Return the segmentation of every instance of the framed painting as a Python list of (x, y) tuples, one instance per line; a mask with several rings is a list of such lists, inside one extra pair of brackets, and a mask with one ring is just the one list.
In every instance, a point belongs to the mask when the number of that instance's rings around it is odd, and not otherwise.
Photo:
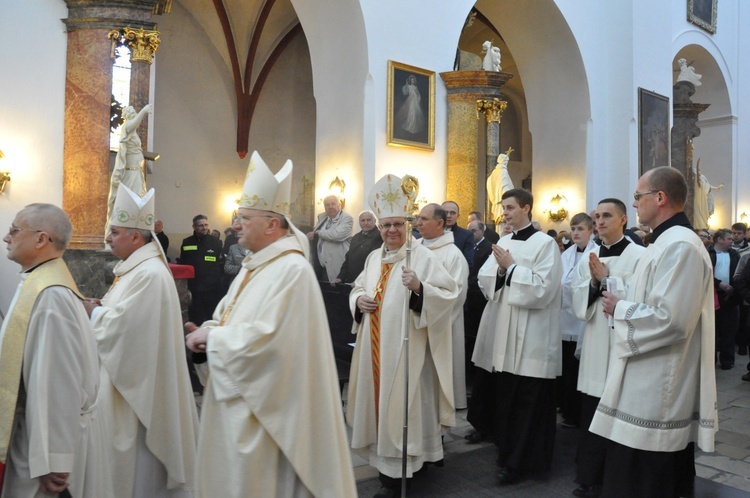
[(711, 34), (716, 34), (717, 6), (718, 0), (687, 0), (687, 18), (689, 22), (698, 26)]
[(670, 165), (670, 157), (669, 98), (644, 89), (638, 88), (639, 108), (639, 176), (656, 167)]
[(435, 72), (388, 60), (387, 110), (387, 145), (404, 146), (430, 150), (434, 150), (435, 122)]

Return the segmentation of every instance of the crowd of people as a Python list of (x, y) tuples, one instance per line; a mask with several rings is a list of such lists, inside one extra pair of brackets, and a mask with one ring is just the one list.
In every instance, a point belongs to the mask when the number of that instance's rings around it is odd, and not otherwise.
[[(628, 225), (626, 205), (618, 198), (602, 198), (590, 214), (576, 213), (567, 232), (545, 234), (532, 224), (533, 197), (527, 190), (511, 188), (501, 194), (502, 223), (495, 233), (478, 210), (470, 213), (463, 229), (457, 202), (423, 205), (416, 216), (404, 179), (390, 173), (375, 183), (358, 218), (360, 230), (352, 236), (354, 221), (334, 195), (323, 199), (324, 211), (307, 234), (290, 221), (291, 161), (274, 175), (256, 152), (252, 154), (236, 217), (223, 245), (203, 214), (193, 217), (193, 235), (181, 241), (179, 263), (194, 266), (188, 322), (184, 324), (166, 256), (169, 241), (154, 213), (155, 191), (138, 196), (121, 184), (110, 216), (107, 243), (118, 260), (114, 282), (102, 300), (81, 296), (62, 258), (72, 233), (67, 214), (51, 204), (33, 204), (18, 213), (5, 240), (9, 258), (21, 266), (21, 282), (0, 332), (0, 455), (5, 466), (2, 496), (22, 497), (62, 493), (77, 497), (356, 496), (350, 448), (378, 470), (381, 487), (376, 497), (397, 496), (426, 465), (444, 466), (442, 436), (463, 408), (475, 431), (466, 436), (470, 444), (489, 439), (497, 448), (497, 485), (511, 485), (551, 467), (559, 410), (563, 428), (579, 428), (575, 497), (680, 497), (693, 493), (694, 445), (713, 452), (717, 419), (715, 368), (732, 369), (736, 355), (747, 354), (747, 312), (750, 299), (750, 248), (744, 223), (714, 233), (710, 246), (682, 211), (689, 191), (683, 175), (669, 166), (652, 169), (639, 178), (633, 201), (647, 244)], [(349, 303), (355, 333), (345, 417), (321, 285), (350, 286)], [(192, 394), (204, 386), (200, 421)]]

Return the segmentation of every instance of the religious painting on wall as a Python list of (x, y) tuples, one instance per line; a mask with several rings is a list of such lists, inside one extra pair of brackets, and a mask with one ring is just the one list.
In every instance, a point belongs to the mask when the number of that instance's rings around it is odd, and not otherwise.
[(717, 4), (718, 0), (687, 0), (687, 18), (689, 22), (694, 24), (712, 34), (716, 34)]
[(434, 150), (435, 120), (435, 72), (388, 60), (387, 120), (387, 145), (406, 146), (430, 150)]
[(670, 149), (669, 104), (669, 98), (644, 89), (638, 88), (639, 106), (639, 176), (656, 167), (670, 165), (669, 155)]

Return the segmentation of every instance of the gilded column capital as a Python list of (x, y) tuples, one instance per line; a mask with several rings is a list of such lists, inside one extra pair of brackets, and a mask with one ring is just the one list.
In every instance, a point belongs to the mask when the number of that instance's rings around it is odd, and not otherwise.
[(478, 120), (480, 111), (485, 114), (485, 119), (487, 124), (495, 122), (500, 124), (502, 114), (506, 109), (508, 104), (507, 101), (502, 101), (496, 98), (492, 100), (479, 99), (476, 101), (477, 117)]
[(118, 45), (127, 44), (131, 50), (131, 62), (145, 62), (152, 65), (153, 56), (158, 49), (160, 41), (159, 32), (155, 30), (150, 30), (146, 31), (142, 27), (138, 30), (129, 27), (125, 27), (120, 29), (114, 29), (109, 32), (107, 37), (112, 40), (112, 47), (110, 56), (114, 59), (115, 49)]

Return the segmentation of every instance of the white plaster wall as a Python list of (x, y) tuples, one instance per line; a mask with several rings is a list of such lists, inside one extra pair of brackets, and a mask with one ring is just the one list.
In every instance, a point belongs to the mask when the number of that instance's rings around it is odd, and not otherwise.
[(357, 1), (330, 2), (292, 1), (308, 37), (312, 61), (318, 117), (317, 160), (317, 180), (319, 189), (333, 178), (337, 170), (345, 173), (348, 186), (351, 175), (355, 188), (351, 192), (347, 186), (347, 207), (352, 214), (362, 208), (365, 197), (376, 180), (386, 173), (415, 175), (421, 183), (420, 196), (432, 201), (444, 200), (445, 192), (446, 166), (446, 132), (447, 110), (444, 87), (438, 73), (436, 79), (435, 152), (386, 145), (387, 60), (392, 60), (439, 72), (452, 70), (459, 34), (473, 1), (467, 0), (444, 3), (438, 8), (428, 0), (405, 2), (386, 0), (378, 2)]
[[(587, 74), (591, 72), (584, 66), (579, 47), (574, 38), (569, 23), (553, 0), (533, 0), (526, 2), (480, 0), (477, 5), (500, 32), (513, 56), (524, 84), (529, 130), (532, 136), (533, 178), (532, 192), (535, 198), (533, 218), (540, 221), (545, 229), (552, 228), (559, 229), (567, 227), (567, 221), (559, 224), (549, 222), (544, 211), (549, 208), (549, 200), (558, 193), (568, 199), (570, 212), (574, 213), (585, 209), (585, 171), (587, 159), (587, 134), (592, 107)], [(589, 15), (589, 11), (581, 9), (575, 15)]]
[[(0, 161), (0, 170), (10, 170), (12, 179), (0, 197), (0, 231), (4, 236), (16, 213), (31, 202), (46, 202), (62, 206), (62, 173), (66, 47), (67, 39), (61, 19), (67, 17), (67, 6), (59, 0), (25, 0), (21, 2), (0, 1), (0, 48), (0, 97), (0, 148), (7, 157)], [(19, 281), (19, 266), (6, 258), (5, 243), (0, 258), (0, 310), (6, 313)]]
[(277, 61), (270, 73), (263, 88), (251, 124), (248, 156), (241, 160), (236, 152), (237, 108), (232, 75), (201, 25), (179, 3), (175, 3), (171, 14), (161, 17), (159, 24), (162, 40), (154, 67), (156, 80), (154, 100), (154, 150), (161, 154), (154, 173), (148, 177), (148, 185), (157, 191), (157, 216), (164, 221), (165, 231), (170, 237), (170, 258), (178, 257), (181, 239), (192, 233), (192, 217), (200, 213), (208, 216), (210, 227), (222, 231), (230, 225), (232, 211), (241, 192), (251, 152), (257, 149), (272, 171), (278, 171), (288, 158), (295, 164), (293, 198), (301, 191), (301, 179), (303, 175), (314, 177), (315, 145), (315, 103), (312, 96), (312, 76), (304, 35), (297, 35)]

